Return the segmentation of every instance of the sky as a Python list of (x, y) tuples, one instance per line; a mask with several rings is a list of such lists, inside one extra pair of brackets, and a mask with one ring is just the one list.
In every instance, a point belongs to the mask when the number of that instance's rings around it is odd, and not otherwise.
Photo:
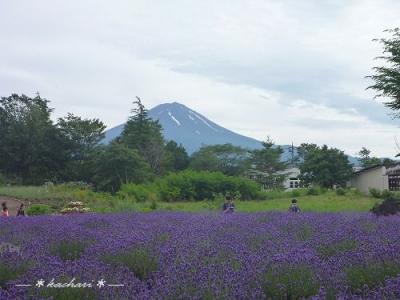
[(51, 101), (55, 119), (70, 112), (88, 118), (99, 118), (110, 128), (125, 122), (130, 113), (135, 96), (140, 96), (148, 109), (165, 102), (179, 102), (199, 112), (218, 124), (238, 133), (262, 140), (269, 136), (278, 144), (300, 144), (304, 142), (329, 145), (343, 150), (353, 156), (363, 147), (369, 148), (374, 156), (393, 157), (399, 152), (395, 141), (400, 138), (399, 129), (400, 119), (394, 119), (381, 100), (374, 100), (374, 92), (366, 89), (372, 82), (364, 77), (372, 74), (372, 67), (381, 64), (375, 57), (381, 54), (381, 46), (372, 39), (386, 36), (385, 29), (399, 27), (400, 1), (394, 0), (217, 0), (125, 0), (0, 0), (0, 96), (10, 96), (13, 92), (34, 97), (36, 92)]

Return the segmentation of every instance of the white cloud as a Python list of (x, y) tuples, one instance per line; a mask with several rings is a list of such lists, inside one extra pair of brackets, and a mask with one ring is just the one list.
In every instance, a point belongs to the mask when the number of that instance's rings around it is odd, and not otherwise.
[(194, 2), (182, 0), (164, 1), (107, 1), (16, 0), (0, 2), (0, 95), (5, 96), (13, 92), (32, 95), (37, 91), (51, 100), (57, 117), (70, 111), (88, 117), (98, 117), (111, 126), (119, 124), (127, 118), (135, 95), (141, 96), (148, 108), (166, 101), (179, 101), (229, 129), (260, 139), (270, 134), (278, 143), (307, 142), (323, 143), (342, 148), (352, 155), (363, 146), (370, 148), (376, 155), (392, 156), (396, 153), (393, 136), (397, 133), (397, 123), (391, 121), (382, 105), (371, 100), (373, 94), (365, 89), (369, 82), (363, 77), (369, 73), (381, 48), (370, 40), (382, 35), (382, 30), (397, 26), (400, 3), (393, 0), (316, 1), (208, 0)]

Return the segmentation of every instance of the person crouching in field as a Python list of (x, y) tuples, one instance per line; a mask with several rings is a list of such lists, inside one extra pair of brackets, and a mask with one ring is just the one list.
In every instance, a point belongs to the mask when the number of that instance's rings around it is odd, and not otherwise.
[(292, 212), (297, 213), (301, 212), (301, 210), (297, 204), (297, 199), (292, 199), (292, 202), (290, 208), (289, 206), (289, 211)]
[(235, 211), (235, 206), (233, 202), (233, 200), (231, 196), (226, 196), (224, 205), (223, 206), (223, 212), (226, 213), (231, 213)]
[(2, 205), (2, 209), (1, 216), (3, 217), (7, 217), (9, 216), (9, 212), (8, 208), (5, 201), (4, 203), (3, 201)]

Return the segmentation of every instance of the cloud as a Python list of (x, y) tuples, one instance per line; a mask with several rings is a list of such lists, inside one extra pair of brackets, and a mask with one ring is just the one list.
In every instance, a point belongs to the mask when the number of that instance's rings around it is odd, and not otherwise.
[(382, 30), (397, 26), (400, 3), (394, 0), (310, 1), (221, 0), (187, 1), (183, 0), (161, 1), (106, 1), (16, 0), (0, 2), (0, 95), (5, 96), (13, 92), (32, 95), (37, 91), (51, 100), (58, 118), (70, 111), (88, 117), (98, 117), (111, 126), (119, 124), (127, 119), (135, 95), (140, 95), (149, 107), (168, 101), (178, 101), (200, 112), (225, 127), (259, 139), (270, 134), (278, 143), (305, 142), (324, 143), (342, 148), (351, 154), (363, 146), (371, 149), (375, 155), (395, 156), (397, 150), (393, 147), (398, 121), (391, 119), (386, 108), (380, 103), (372, 100), (373, 92), (364, 90), (370, 83), (365, 77), (376, 63), (372, 59), (379, 54), (381, 48), (370, 40), (383, 35)]

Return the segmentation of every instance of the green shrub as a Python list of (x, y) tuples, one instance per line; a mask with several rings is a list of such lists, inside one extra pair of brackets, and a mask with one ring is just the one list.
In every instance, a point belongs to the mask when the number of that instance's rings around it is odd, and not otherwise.
[(296, 190), (292, 190), (291, 193), (291, 197), (297, 197), (301, 196), (301, 192), (299, 190), (295, 189)]
[(157, 201), (154, 199), (153, 199), (150, 204), (150, 209), (152, 210), (156, 210), (158, 207)]
[(385, 189), (385, 190), (382, 191), (381, 196), (384, 199), (390, 198), (394, 197), (394, 193), (390, 191)]
[(344, 240), (337, 243), (331, 244), (324, 244), (320, 246), (317, 247), (317, 251), (321, 256), (325, 258), (330, 257), (345, 251), (355, 250), (357, 247), (357, 242), (353, 240)]
[(72, 241), (69, 241), (65, 240), (52, 245), (51, 245), (50, 249), (50, 253), (55, 256), (58, 256), (61, 260), (65, 261), (70, 260), (75, 260), (80, 258), (83, 254), (86, 248), (88, 242), (70, 240)]
[(102, 259), (106, 262), (111, 264), (115, 266), (121, 266), (126, 267), (135, 274), (135, 276), (141, 280), (145, 280), (148, 279), (151, 273), (157, 271), (158, 267), (158, 262), (157, 258), (153, 255), (152, 256), (146, 248), (141, 247), (130, 250), (123, 252), (114, 256), (106, 256)]
[(361, 289), (366, 285), (371, 289), (384, 284), (386, 278), (398, 276), (400, 273), (400, 264), (396, 263), (388, 263), (370, 263), (362, 265), (356, 265), (346, 268), (345, 272), (346, 276), (346, 280), (348, 284), (352, 291), (355, 291)]
[(309, 189), (308, 187), (307, 194), (307, 195), (311, 195), (316, 196), (321, 194), (321, 190), (317, 187), (310, 187)]
[(139, 202), (143, 202), (150, 201), (156, 198), (157, 196), (155, 192), (154, 193), (155, 187), (150, 184), (147, 185), (143, 184), (124, 184), (126, 185), (122, 185), (121, 189), (118, 193), (119, 196), (127, 197), (133, 197)]
[(50, 214), (51, 212), (51, 210), (49, 206), (48, 205), (40, 204), (34, 204), (28, 208), (27, 213), (28, 215), (32, 216)]
[(246, 200), (259, 199), (262, 194), (258, 184), (246, 178), (240, 177), (227, 176), (218, 172), (205, 172), (207, 171), (197, 172), (189, 170), (177, 173), (172, 173), (164, 177), (157, 179), (154, 183), (141, 185), (127, 184), (123, 186), (119, 194), (122, 195), (134, 196), (139, 201), (151, 201), (159, 196), (159, 200), (168, 202), (181, 201), (192, 201), (213, 200), (217, 198), (219, 194), (225, 195), (229, 194), (240, 198), (240, 200)]
[[(95, 294), (92, 288), (75, 288), (71, 287), (65, 288), (52, 288), (48, 287), (50, 288), (41, 288), (39, 292), (41, 298), (45, 299), (66, 300), (76, 299), (87, 300), (98, 299)], [(69, 283), (70, 280), (65, 281)]]
[(336, 189), (336, 194), (340, 196), (344, 196), (346, 194), (346, 190), (340, 187)]
[(11, 280), (15, 280), (16, 279), (25, 272), (28, 268), (28, 266), (23, 264), (18, 266), (12, 266), (8, 265), (4, 262), (0, 261), (0, 288), (6, 288), (7, 282)]
[(266, 297), (269, 299), (302, 299), (311, 297), (317, 294), (319, 288), (319, 284), (313, 271), (310, 267), (301, 265), (299, 266), (295, 266), (281, 267), (276, 270), (268, 270), (264, 275), (262, 287)]
[(372, 197), (377, 198), (382, 198), (382, 194), (381, 193), (378, 189), (374, 188), (369, 188), (369, 192)]

